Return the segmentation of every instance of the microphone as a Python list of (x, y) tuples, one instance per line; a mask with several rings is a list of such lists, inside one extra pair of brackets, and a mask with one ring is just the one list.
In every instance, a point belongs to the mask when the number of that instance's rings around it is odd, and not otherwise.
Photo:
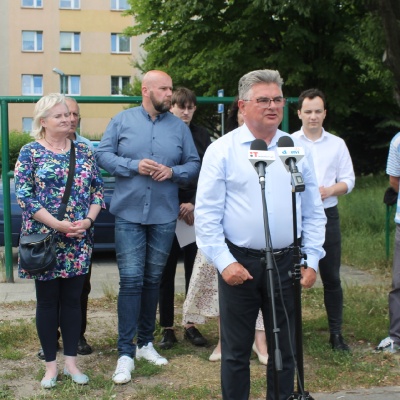
[(277, 151), (280, 158), (288, 172), (292, 173), (292, 184), (295, 192), (301, 192), (305, 190), (305, 185), (301, 174), (298, 170), (296, 163), (300, 161), (304, 156), (304, 149), (300, 147), (294, 147), (294, 143), (292, 139), (288, 136), (282, 136), (278, 141), (278, 147)]
[(259, 139), (255, 139), (251, 144), (250, 149), (248, 155), (249, 160), (255, 169), (259, 176), (260, 184), (264, 184), (265, 180), (265, 169), (271, 164), (275, 161), (275, 153), (271, 151), (268, 151), (268, 147), (265, 141)]

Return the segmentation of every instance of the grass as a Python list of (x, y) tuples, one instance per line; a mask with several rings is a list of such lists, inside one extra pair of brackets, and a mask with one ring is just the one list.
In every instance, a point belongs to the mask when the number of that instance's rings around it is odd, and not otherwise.
[[(385, 220), (386, 208), (382, 201), (388, 178), (382, 175), (377, 177), (366, 177), (359, 179), (353, 193), (340, 199), (340, 207), (343, 241), (343, 262), (368, 271), (376, 276), (377, 285), (344, 287), (344, 334), (352, 349), (351, 355), (331, 352), (328, 342), (328, 329), (323, 300), (323, 291), (319, 287), (303, 291), (302, 301), (305, 387), (308, 392), (329, 392), (364, 387), (397, 385), (400, 371), (400, 355), (375, 354), (373, 350), (377, 343), (387, 334), (388, 320), (387, 294), (390, 287), (390, 265), (392, 257), (387, 260), (385, 250)], [(49, 392), (39, 389), (39, 382), (44, 372), (44, 364), (37, 360), (36, 353), (39, 346), (37, 338), (34, 318), (16, 318), (12, 320), (0, 320), (0, 399), (102, 399), (106, 400), (117, 399), (177, 399), (188, 400), (221, 398), (219, 374), (219, 363), (209, 363), (208, 357), (219, 339), (216, 321), (212, 319), (200, 329), (210, 342), (207, 348), (195, 348), (182, 339), (184, 330), (178, 325), (176, 331), (179, 342), (173, 349), (162, 352), (171, 362), (165, 367), (157, 367), (140, 360), (136, 362), (132, 382), (121, 386), (113, 385), (111, 378), (117, 359), (116, 293), (107, 284), (104, 288), (105, 298), (89, 301), (89, 315), (88, 338), (95, 349), (95, 354), (79, 358), (79, 363), (91, 379), (87, 387), (78, 387), (69, 380), (60, 378), (57, 387)], [(261, 366), (253, 353), (251, 360), (251, 399), (265, 398), (265, 367)], [(0, 315), (19, 315), (18, 310), (34, 309), (35, 303), (0, 304)], [(184, 295), (176, 295), (176, 321), (180, 321)], [(161, 329), (157, 327), (155, 343), (161, 339)], [(391, 241), (395, 240), (391, 223)], [(20, 387), (23, 381), (27, 388)]]
[(339, 209), (341, 222), (342, 238), (342, 261), (344, 264), (357, 266), (357, 268), (372, 271), (377, 271), (385, 269), (391, 265), (395, 225), (393, 221), (394, 215), (390, 216), (390, 249), (389, 258), (386, 257), (386, 231), (385, 227), (386, 215), (386, 206), (383, 202), (384, 193), (389, 185), (387, 175), (383, 175), (369, 176), (356, 179), (356, 185), (352, 193), (340, 197), (339, 202)]

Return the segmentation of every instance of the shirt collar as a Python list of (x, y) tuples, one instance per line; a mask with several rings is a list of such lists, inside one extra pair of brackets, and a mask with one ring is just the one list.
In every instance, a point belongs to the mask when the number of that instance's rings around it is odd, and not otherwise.
[[(250, 143), (256, 139), (245, 123), (240, 127), (238, 129), (239, 139), (242, 144), (246, 143)], [(277, 146), (278, 141), (282, 136), (287, 135), (282, 131), (278, 129), (277, 130), (268, 147), (269, 151), (272, 148)]]
[(319, 142), (326, 139), (327, 137), (327, 133), (322, 126), (322, 134), (320, 138), (315, 141), (310, 140), (305, 134), (303, 128), (304, 127), (301, 127), (300, 132), (300, 136), (304, 137), (305, 140), (314, 143)]
[(152, 120), (152, 119), (149, 113), (144, 109), (143, 104), (141, 104), (140, 107), (143, 114), (149, 121), (153, 121), (161, 120), (166, 117), (166, 115), (170, 114), (170, 112), (168, 111), (164, 113), (158, 114), (154, 120)]

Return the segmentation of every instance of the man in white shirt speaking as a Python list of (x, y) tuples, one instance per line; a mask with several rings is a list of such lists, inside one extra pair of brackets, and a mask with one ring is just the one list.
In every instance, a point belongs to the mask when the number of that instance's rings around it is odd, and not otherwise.
[[(295, 331), (294, 327), (295, 303), (292, 278), (289, 274), (293, 268), (293, 221), (291, 175), (278, 157), (278, 140), (288, 135), (278, 129), (283, 117), (285, 101), (282, 91), (283, 81), (278, 71), (268, 70), (250, 71), (240, 79), (238, 87), (238, 105), (244, 120), (243, 125), (223, 136), (209, 146), (204, 157), (199, 179), (196, 199), (195, 216), (196, 239), (198, 246), (219, 271), (218, 282), (222, 355), (221, 362), (221, 376), (222, 396), (224, 400), (239, 400), (248, 399), (250, 395), (250, 356), (254, 339), (254, 328), (258, 313), (261, 307), (266, 327), (269, 357), (267, 371), (267, 400), (286, 400), (293, 393), (295, 364), (293, 351)], [(301, 271), (301, 286), (308, 288), (314, 284), (319, 261), (324, 255), (323, 244), (326, 221), (311, 158), (306, 154), (298, 164), (299, 171), (303, 176), (306, 190), (296, 194), (297, 223), (298, 229), (297, 236), (301, 238), (304, 252), (308, 257), (308, 268)], [(261, 194), (259, 176), (249, 160), (249, 150), (256, 139), (265, 143), (265, 147), (276, 156), (276, 160), (266, 168), (264, 176), (265, 193)], [(268, 276), (264, 260), (268, 244), (273, 250), (273, 269), (274, 293), (268, 298)], [(276, 323), (279, 339), (275, 341), (270, 307), (272, 296), (276, 299)], [(268, 230), (264, 224), (262, 195), (268, 205)], [(276, 361), (275, 350), (278, 340), (281, 353), (281, 367)], [(281, 368), (276, 376), (275, 364)]]
[(307, 147), (311, 152), (314, 163), (320, 193), (327, 219), (324, 247), (326, 254), (324, 258), (320, 260), (319, 269), (324, 289), (324, 301), (327, 314), (330, 333), (330, 343), (333, 350), (350, 351), (349, 347), (345, 342), (342, 335), (343, 307), (343, 295), (340, 277), (341, 253), (341, 237), (339, 215), (337, 206), (338, 202), (338, 196), (351, 192), (355, 184), (355, 177), (351, 158), (347, 147), (343, 139), (325, 131), (322, 125), (326, 115), (326, 105), (324, 93), (317, 89), (308, 89), (300, 94), (298, 102), (298, 115), (302, 122), (302, 128), (291, 136), (299, 139), (303, 147)]

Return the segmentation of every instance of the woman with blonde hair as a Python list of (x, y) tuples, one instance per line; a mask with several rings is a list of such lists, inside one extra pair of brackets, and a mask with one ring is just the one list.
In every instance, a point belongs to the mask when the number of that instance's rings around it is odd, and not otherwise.
[[(80, 298), (84, 281), (89, 268), (93, 244), (93, 224), (100, 210), (105, 207), (103, 197), (103, 182), (92, 152), (86, 144), (71, 141), (68, 137), (71, 124), (69, 111), (63, 95), (56, 93), (41, 97), (34, 109), (33, 135), (36, 140), (22, 147), (15, 168), (15, 181), (17, 201), (22, 210), (21, 237), (31, 234), (53, 232), (55, 239), (55, 249), (57, 257), (56, 267), (41, 273), (30, 273), (21, 267), (20, 258), (18, 274), (21, 278), (34, 279), (37, 299), (36, 314), (37, 332), (45, 355), (46, 371), (41, 383), (42, 387), (47, 389), (55, 387), (58, 373), (56, 360), (58, 323), (60, 323), (65, 358), (64, 375), (71, 378), (76, 384), (88, 384), (89, 378), (76, 366), (77, 352), (81, 321)], [(60, 216), (58, 212), (65, 189), (70, 165), (70, 152), (76, 152), (75, 169), (65, 214)]]

